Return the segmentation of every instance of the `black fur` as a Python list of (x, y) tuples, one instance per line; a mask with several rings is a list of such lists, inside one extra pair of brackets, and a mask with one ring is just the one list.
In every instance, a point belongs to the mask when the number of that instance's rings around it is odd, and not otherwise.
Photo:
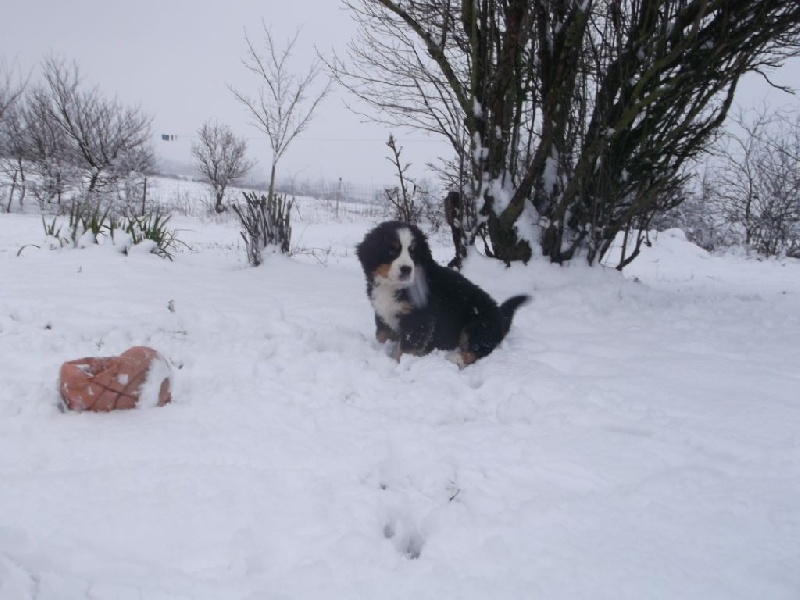
[(508, 332), (516, 309), (529, 300), (527, 295), (514, 296), (499, 306), (487, 293), (458, 272), (437, 264), (433, 259), (426, 237), (417, 227), (397, 221), (387, 221), (372, 229), (357, 247), (357, 255), (366, 275), (368, 295), (375, 309), (376, 337), (380, 342), (397, 341), (397, 358), (404, 353), (423, 355), (433, 350), (458, 350), (454, 358), (462, 367), (490, 354)]

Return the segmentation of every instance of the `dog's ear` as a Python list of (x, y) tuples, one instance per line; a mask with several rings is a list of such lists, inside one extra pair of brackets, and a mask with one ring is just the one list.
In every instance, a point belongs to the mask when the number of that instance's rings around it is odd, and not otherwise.
[(411, 230), (414, 236), (415, 243), (417, 247), (416, 252), (421, 263), (428, 263), (433, 261), (432, 254), (428, 242), (427, 237), (417, 226), (411, 226)]
[(356, 245), (356, 255), (366, 273), (368, 269), (369, 255), (368, 247), (370, 244), (370, 234), (368, 233), (362, 241)]
[(360, 263), (363, 265), (364, 261), (363, 241), (356, 245), (356, 255)]

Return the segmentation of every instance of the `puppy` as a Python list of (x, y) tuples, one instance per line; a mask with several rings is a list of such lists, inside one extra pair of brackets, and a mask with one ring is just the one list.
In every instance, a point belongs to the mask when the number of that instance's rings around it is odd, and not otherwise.
[(367, 280), (367, 293), (375, 312), (376, 337), (379, 342), (396, 341), (395, 359), (405, 353), (420, 356), (437, 349), (454, 351), (449, 358), (462, 368), (490, 354), (508, 333), (515, 311), (531, 298), (527, 295), (514, 296), (499, 306), (486, 292), (457, 272), (436, 263), (433, 259), (426, 237), (417, 227), (398, 221), (387, 221), (368, 232), (356, 250)]

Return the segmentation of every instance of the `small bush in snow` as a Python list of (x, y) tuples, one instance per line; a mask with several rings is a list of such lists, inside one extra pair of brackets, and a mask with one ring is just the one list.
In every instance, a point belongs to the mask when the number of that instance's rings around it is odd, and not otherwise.
[(143, 215), (132, 215), (114, 216), (109, 208), (103, 209), (97, 204), (75, 200), (70, 206), (66, 231), (62, 233), (65, 225), (59, 223), (56, 216), (51, 222), (47, 222), (43, 215), (42, 222), (45, 234), (50, 239), (57, 240), (60, 247), (83, 247), (93, 244), (99, 244), (103, 238), (108, 237), (125, 254), (132, 245), (147, 244), (152, 245), (151, 252), (164, 258), (172, 259), (172, 253), (179, 243), (175, 231), (168, 227), (170, 215), (159, 206)]
[(401, 160), (402, 149), (397, 146), (394, 137), (390, 135), (387, 145), (393, 155), (387, 158), (397, 170), (399, 186), (384, 189), (385, 198), (388, 202), (388, 211), (391, 218), (416, 225), (423, 219), (427, 220), (434, 231), (438, 231), (441, 226), (443, 217), (441, 209), (433, 204), (427, 185), (419, 184), (407, 178), (406, 173), (410, 166), (410, 162), (404, 165)]
[(121, 230), (130, 237), (130, 244), (135, 245), (149, 242), (153, 246), (151, 252), (163, 258), (172, 259), (174, 250), (180, 242), (177, 238), (175, 230), (168, 228), (168, 222), (172, 216), (158, 206), (156, 209), (143, 215), (129, 215), (113, 222), (113, 228), (110, 233), (113, 240), (115, 230)]
[(263, 261), (263, 249), (274, 248), (283, 253), (288, 253), (290, 248), (291, 234), (290, 215), (294, 200), (286, 200), (285, 196), (279, 194), (258, 196), (254, 193), (243, 192), (245, 200), (244, 205), (233, 204), (233, 209), (239, 218), (243, 229), (241, 235), (245, 242), (248, 262), (251, 266), (259, 266)]

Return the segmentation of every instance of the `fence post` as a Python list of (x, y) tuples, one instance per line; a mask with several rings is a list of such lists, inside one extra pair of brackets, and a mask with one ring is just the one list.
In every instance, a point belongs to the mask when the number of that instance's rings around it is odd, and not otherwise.
[(339, 205), (341, 197), (342, 185), (342, 178), (339, 176), (336, 198), (335, 216), (337, 220), (339, 217)]

